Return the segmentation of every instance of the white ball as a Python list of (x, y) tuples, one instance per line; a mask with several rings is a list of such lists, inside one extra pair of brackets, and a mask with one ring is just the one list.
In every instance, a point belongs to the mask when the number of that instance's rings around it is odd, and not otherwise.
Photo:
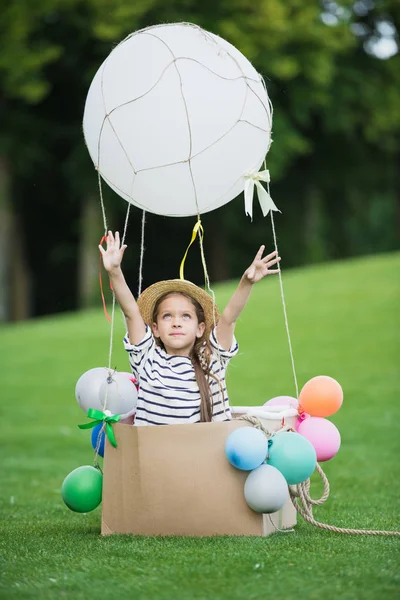
[(125, 374), (110, 370), (105, 367), (97, 367), (89, 370), (82, 375), (77, 382), (75, 390), (75, 395), (79, 405), (86, 414), (90, 407), (101, 411), (108, 410), (113, 414), (120, 414), (122, 419), (130, 416), (135, 412), (137, 403), (137, 392), (136, 387)]
[(272, 513), (281, 509), (289, 496), (289, 492), (287, 483), (283, 475), (276, 468), (266, 464), (262, 464), (251, 472), (247, 477), (244, 488), (244, 493), (247, 504), (255, 511), (259, 513)]
[(116, 193), (129, 202), (150, 212), (168, 216), (187, 216), (210, 211), (224, 205), (243, 191), (246, 173), (261, 166), (270, 145), (272, 121), (270, 102), (261, 77), (247, 59), (232, 45), (220, 37), (191, 24), (176, 23), (155, 26), (135, 32), (115, 47), (97, 71), (87, 94), (83, 120), (83, 131), (89, 154), (102, 177)]

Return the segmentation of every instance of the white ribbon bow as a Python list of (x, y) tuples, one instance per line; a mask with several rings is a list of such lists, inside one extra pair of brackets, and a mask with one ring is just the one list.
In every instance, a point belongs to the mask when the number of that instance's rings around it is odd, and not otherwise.
[(257, 172), (256, 170), (252, 170), (244, 175), (245, 181), (244, 191), (245, 213), (252, 219), (253, 200), (254, 190), (254, 186), (256, 186), (257, 193), (263, 216), (266, 216), (270, 210), (281, 212), (276, 206), (268, 192), (259, 181), (270, 182), (270, 175), (268, 170)]

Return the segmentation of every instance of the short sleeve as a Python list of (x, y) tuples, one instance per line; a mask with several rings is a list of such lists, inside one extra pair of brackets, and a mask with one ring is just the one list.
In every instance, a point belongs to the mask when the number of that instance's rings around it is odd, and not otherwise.
[(210, 335), (210, 343), (213, 350), (218, 354), (222, 361), (227, 362), (237, 354), (239, 349), (238, 344), (235, 337), (233, 335), (232, 344), (229, 350), (225, 350), (219, 343), (216, 334), (216, 328), (214, 327)]
[(135, 375), (138, 380), (146, 359), (146, 358), (155, 345), (155, 341), (150, 328), (147, 324), (144, 336), (138, 344), (130, 344), (129, 335), (127, 332), (124, 338), (124, 346), (129, 355), (129, 361), (134, 375)]

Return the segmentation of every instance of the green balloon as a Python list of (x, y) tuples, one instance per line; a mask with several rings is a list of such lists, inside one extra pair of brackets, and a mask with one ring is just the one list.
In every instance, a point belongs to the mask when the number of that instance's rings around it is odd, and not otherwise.
[(99, 469), (89, 465), (85, 465), (77, 468), (67, 475), (63, 482), (61, 491), (62, 499), (68, 508), (75, 512), (84, 513), (92, 511), (101, 503), (102, 495), (102, 482), (103, 476)]
[(296, 485), (308, 479), (314, 471), (317, 461), (316, 452), (310, 441), (298, 433), (288, 431), (275, 434), (269, 441), (269, 455), (267, 459), (268, 464), (278, 469), (283, 475), (289, 485)]

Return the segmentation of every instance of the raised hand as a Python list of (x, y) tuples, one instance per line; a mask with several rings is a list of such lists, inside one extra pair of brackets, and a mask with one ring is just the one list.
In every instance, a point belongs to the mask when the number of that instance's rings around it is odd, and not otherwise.
[(106, 250), (100, 244), (99, 247), (102, 257), (104, 267), (106, 271), (110, 273), (114, 270), (119, 268), (121, 264), (124, 252), (127, 246), (125, 244), (121, 246), (119, 232), (115, 232), (115, 237), (111, 231), (108, 232), (106, 243), (107, 241)]
[(280, 262), (281, 258), (277, 254), (277, 250), (271, 253), (262, 258), (263, 253), (265, 249), (265, 245), (262, 245), (256, 255), (252, 263), (249, 268), (245, 272), (243, 277), (253, 284), (259, 281), (267, 275), (279, 273), (280, 269), (271, 269), (272, 265), (276, 265)]

